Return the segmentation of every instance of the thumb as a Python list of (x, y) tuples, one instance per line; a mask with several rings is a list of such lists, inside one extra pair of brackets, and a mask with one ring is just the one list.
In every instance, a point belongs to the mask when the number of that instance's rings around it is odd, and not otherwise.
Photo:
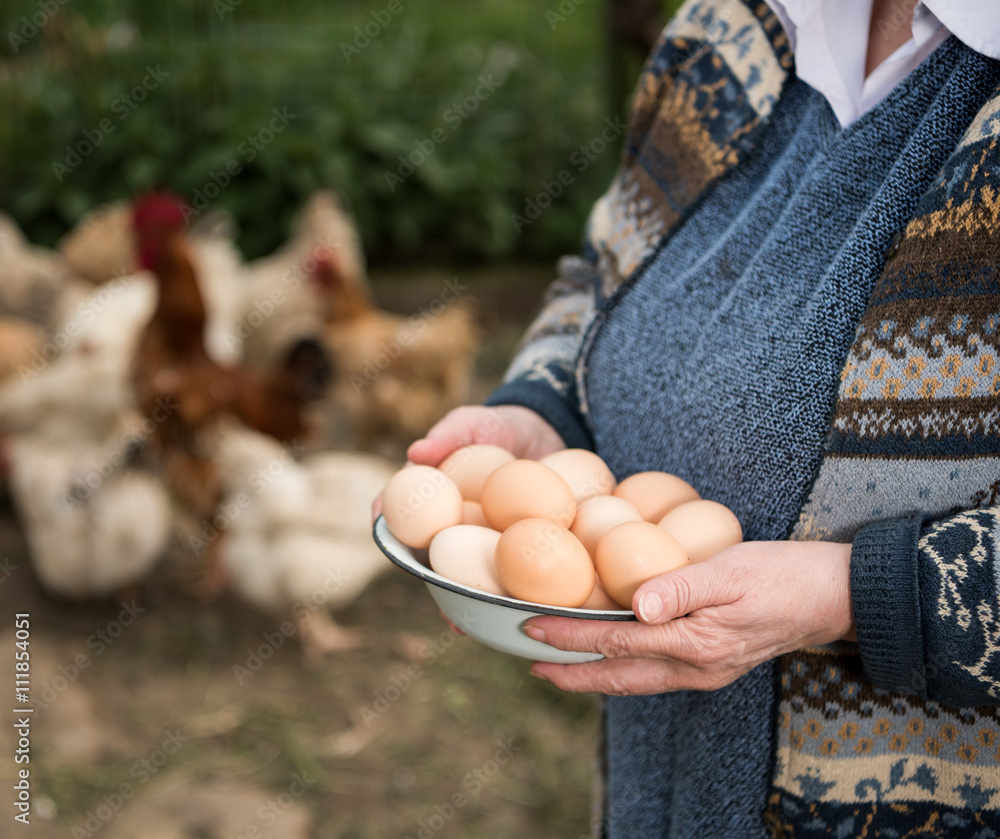
[(407, 457), (411, 462), (423, 465), (436, 466), (452, 452), (459, 448), (475, 443), (499, 443), (503, 445), (509, 432), (498, 410), (481, 406), (462, 406), (451, 411), (431, 428), (424, 437), (412, 443), (407, 451)]
[(709, 561), (688, 565), (653, 578), (637, 588), (632, 601), (633, 610), (642, 622), (651, 625), (663, 624), (711, 605), (720, 605), (730, 599), (721, 584), (722, 580), (718, 571)]
[(451, 435), (429, 435), (412, 443), (407, 450), (407, 459), (414, 464), (436, 466), (453, 451), (461, 446), (461, 442)]

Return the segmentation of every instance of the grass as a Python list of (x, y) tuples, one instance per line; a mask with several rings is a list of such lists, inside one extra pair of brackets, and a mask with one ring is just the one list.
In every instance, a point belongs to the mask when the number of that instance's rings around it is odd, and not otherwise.
[[(599, 133), (606, 117), (623, 115), (608, 104), (600, 2), (584, 2), (563, 22), (551, 23), (544, 7), (526, 0), (477, 3), (474, 14), (457, 0), (423, 3), (401, 0), (394, 16), (387, 3), (344, 0), (336, 4), (241, 2), (147, 4), (122, 0), (77, 0), (48, 19), (35, 36), (22, 44), (0, 43), (0, 104), (8, 117), (0, 127), (0, 156), (18, 164), (0, 169), (0, 200), (37, 242), (50, 244), (96, 202), (125, 197), (155, 184), (168, 184), (191, 201), (198, 192), (211, 193), (228, 163), (240, 169), (211, 201), (235, 214), (241, 225), (241, 246), (250, 257), (270, 251), (282, 240), (291, 214), (311, 189), (332, 184), (350, 199), (373, 260), (442, 254), (474, 257), (553, 256), (576, 247), (589, 206), (603, 190), (616, 162), (614, 150), (603, 155), (521, 236), (510, 218), (566, 165), (573, 151)], [(399, 172), (400, 156), (415, 158), (436, 129), (446, 137), (403, 183), (390, 183), (387, 174)], [(445, 117), (476, 91), (484, 74), (502, 82), (458, 125)], [(273, 109), (294, 114), (294, 121), (250, 158), (244, 141), (265, 134)], [(0, 17), (6, 32), (17, 32), (23, 18), (39, 11), (37, 2), (14, 0)], [(153, 67), (166, 73), (137, 103), (130, 95)], [(87, 150), (87, 138), (100, 141), (74, 165), (74, 150)]]

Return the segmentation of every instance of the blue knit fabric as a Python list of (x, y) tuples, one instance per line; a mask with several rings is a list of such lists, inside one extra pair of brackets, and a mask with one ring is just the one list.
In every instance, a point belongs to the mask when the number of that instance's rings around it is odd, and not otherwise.
[[(528, 404), (553, 421), (565, 438), (580, 446), (590, 439), (619, 477), (647, 469), (663, 469), (689, 480), (704, 496), (726, 503), (740, 518), (747, 540), (785, 539), (808, 495), (819, 465), (843, 363), (893, 234), (904, 226), (983, 101), (989, 64), (952, 38), (875, 109), (842, 132), (822, 97), (794, 77), (787, 85), (755, 150), (707, 193), (691, 213), (592, 320), (579, 381), (550, 390), (525, 376), (502, 387), (489, 401)], [(772, 773), (776, 681), (774, 666), (768, 663), (722, 691), (606, 700), (607, 770), (606, 832), (609, 837), (763, 837), (762, 817)], [(858, 590), (877, 592), (876, 577), (865, 577)], [(582, 416), (566, 409), (578, 397), (586, 410)], [(899, 520), (882, 529), (887, 534), (906, 525)], [(906, 651), (888, 651), (897, 661)]]
[[(876, 109), (842, 132), (824, 98), (803, 83), (793, 80), (774, 112), (770, 129), (754, 157), (716, 187), (611, 308), (586, 360), (586, 400), (597, 451), (620, 477), (651, 468), (675, 473), (736, 512), (748, 540), (783, 539), (794, 523), (816, 472), (843, 361), (894, 232), (906, 222), (982, 100), (968, 95), (963, 64), (978, 61), (970, 51), (951, 40)], [(764, 665), (721, 692), (606, 700), (609, 837), (763, 837), (762, 817), (769, 785), (775, 685), (772, 665)]]

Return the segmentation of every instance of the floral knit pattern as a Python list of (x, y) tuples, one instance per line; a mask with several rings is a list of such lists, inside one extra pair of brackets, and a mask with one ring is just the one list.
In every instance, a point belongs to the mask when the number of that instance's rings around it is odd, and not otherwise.
[[(882, 671), (854, 651), (804, 651), (782, 658), (776, 778), (766, 817), (774, 837), (849, 836), (993, 837), (1000, 834), (1000, 721), (995, 703), (1000, 699), (1000, 602), (997, 583), (1000, 512), (1000, 263), (995, 242), (1000, 228), (1000, 145), (1000, 96), (993, 95), (981, 111), (919, 205), (918, 212), (890, 245), (883, 274), (873, 293), (843, 369), (823, 463), (792, 538), (855, 541), (878, 526), (869, 523), (914, 513), (919, 532), (915, 555), (889, 553), (885, 560), (918, 564), (913, 648), (909, 665), (899, 660)], [(852, 592), (860, 634), (880, 592), (873, 590), (865, 607), (865, 592)], [(887, 586), (880, 594), (891, 601), (894, 589)]]

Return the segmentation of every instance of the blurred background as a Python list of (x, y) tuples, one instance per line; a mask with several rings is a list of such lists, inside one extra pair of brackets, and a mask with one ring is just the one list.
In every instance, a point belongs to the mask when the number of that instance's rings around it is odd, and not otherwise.
[[(599, 708), (595, 697), (565, 696), (528, 676), (528, 662), (491, 651), (446, 629), (422, 584), (389, 567), (371, 545), (366, 507), (411, 442), (451, 406), (480, 399), (496, 386), (562, 255), (577, 251), (589, 208), (615, 172), (633, 87), (648, 49), (677, 4), (671, 0), (486, 0), (477, 4), (404, 0), (141, 2), (134, 0), (6, 0), (0, 8), (0, 485), (0, 666), (13, 707), (31, 709), (30, 750), (18, 756), (18, 731), (0, 725), (0, 774), (5, 785), (30, 769), (30, 835), (217, 839), (443, 836), (588, 836)], [(144, 231), (133, 227), (134, 200), (152, 190), (173, 192), (187, 228), (179, 234), (201, 293), (205, 360), (173, 345), (189, 326), (155, 309), (160, 295), (184, 282), (185, 271), (143, 270)], [(0, 809), (5, 825), (17, 814), (8, 793)]]

